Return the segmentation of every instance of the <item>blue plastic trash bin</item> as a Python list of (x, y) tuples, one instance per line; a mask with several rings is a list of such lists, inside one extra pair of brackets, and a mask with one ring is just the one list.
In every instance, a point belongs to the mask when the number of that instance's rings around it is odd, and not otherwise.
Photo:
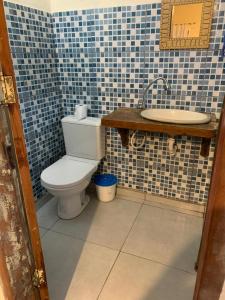
[(98, 199), (101, 201), (106, 202), (112, 201), (115, 197), (116, 193), (117, 177), (111, 174), (99, 174), (101, 175), (96, 175), (94, 180), (96, 187)]

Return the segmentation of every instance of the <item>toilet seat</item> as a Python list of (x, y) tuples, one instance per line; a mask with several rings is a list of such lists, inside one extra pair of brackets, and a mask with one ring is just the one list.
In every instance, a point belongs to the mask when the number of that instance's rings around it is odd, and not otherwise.
[(48, 185), (46, 186), (53, 188), (59, 189), (70, 188), (82, 182), (86, 177), (90, 177), (97, 168), (99, 162), (97, 161), (69, 156), (65, 155), (64, 157), (60, 159), (50, 166), (43, 171), (41, 175), (41, 180), (44, 186)]

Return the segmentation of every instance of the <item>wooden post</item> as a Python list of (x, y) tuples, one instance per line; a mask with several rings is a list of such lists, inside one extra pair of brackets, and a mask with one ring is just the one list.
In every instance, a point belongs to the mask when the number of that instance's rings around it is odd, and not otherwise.
[(223, 106), (220, 122), (215, 155), (213, 170), (206, 214), (199, 257), (198, 269), (194, 300), (219, 300), (225, 277), (225, 117), (224, 108)]
[(18, 169), (19, 182), (21, 187), (22, 197), (31, 244), (35, 265), (35, 269), (42, 271), (45, 278), (45, 283), (40, 286), (39, 290), (41, 299), (45, 300), (49, 299), (46, 278), (45, 273), (45, 269), (38, 226), (34, 199), (33, 195), (31, 178), (29, 168), (24, 137), (18, 98), (16, 91), (16, 84), (10, 49), (7, 30), (4, 9), (3, 0), (0, 0), (0, 44), (5, 45), (0, 48), (0, 59), (2, 66), (3, 75), (13, 76), (14, 87), (16, 98), (16, 103), (9, 106), (8, 108), (10, 125), (12, 133), (12, 140), (15, 151), (15, 156)]

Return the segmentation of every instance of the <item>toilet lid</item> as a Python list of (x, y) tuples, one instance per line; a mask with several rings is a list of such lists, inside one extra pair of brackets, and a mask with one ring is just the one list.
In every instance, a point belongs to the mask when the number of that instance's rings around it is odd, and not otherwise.
[(57, 187), (59, 188), (72, 186), (78, 184), (85, 178), (93, 173), (97, 168), (97, 164), (90, 163), (86, 162), (77, 160), (69, 159), (67, 157), (60, 159), (50, 166), (43, 171), (41, 175), (41, 180), (46, 184), (52, 187)]

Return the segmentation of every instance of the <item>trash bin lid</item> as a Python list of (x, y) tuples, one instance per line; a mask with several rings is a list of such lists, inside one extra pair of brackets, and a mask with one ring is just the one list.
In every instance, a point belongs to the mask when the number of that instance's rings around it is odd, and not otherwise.
[(117, 183), (117, 177), (111, 174), (99, 174), (101, 175), (96, 175), (94, 181), (96, 185), (101, 186), (111, 186)]

